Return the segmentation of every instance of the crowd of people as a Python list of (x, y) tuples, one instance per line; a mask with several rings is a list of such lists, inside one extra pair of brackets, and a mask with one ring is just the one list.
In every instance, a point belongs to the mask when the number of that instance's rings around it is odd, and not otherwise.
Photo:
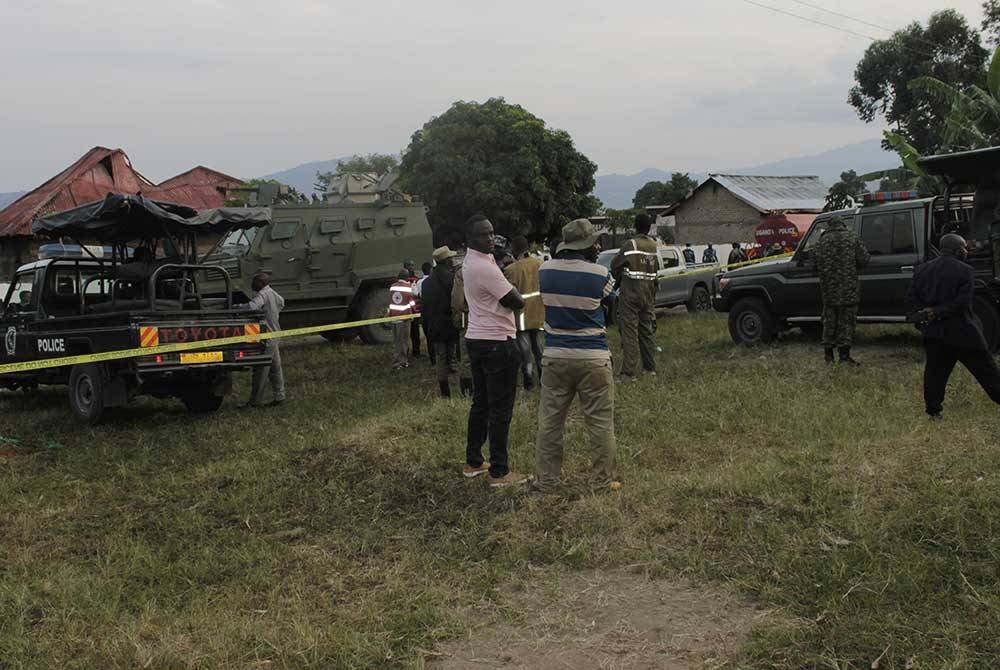
[[(578, 400), (589, 434), (592, 462), (590, 480), (594, 490), (621, 490), (615, 461), (614, 400), (615, 381), (606, 331), (606, 314), (617, 308), (623, 353), (619, 382), (636, 381), (640, 373), (656, 376), (654, 303), (660, 260), (649, 216), (640, 213), (634, 220), (636, 235), (621, 246), (608, 269), (597, 263), (600, 236), (587, 218), (569, 222), (552, 248), (553, 259), (543, 262), (522, 236), (509, 241), (496, 235), (489, 218), (476, 214), (465, 223), (465, 238), (437, 248), (418, 278), (413, 261), (406, 261), (389, 290), (389, 316), (418, 315), (422, 318), (394, 322), (393, 369), (405, 369), (419, 353), (422, 330), (442, 398), (451, 398), (452, 379), (458, 377), (460, 392), (472, 398), (467, 420), (464, 478), (484, 476), (490, 489), (530, 483), (535, 491), (550, 492), (560, 484), (566, 418), (574, 399)], [(940, 239), (940, 256), (916, 268), (908, 299), (914, 309), (913, 318), (923, 329), (926, 360), (924, 379), (925, 410), (932, 420), (940, 419), (947, 380), (958, 361), (968, 368), (992, 400), (1000, 404), (1000, 370), (987, 346), (973, 308), (975, 279), (972, 267), (965, 263), (967, 243), (960, 235), (948, 234)], [(818, 243), (813, 257), (823, 298), (822, 337), (825, 361), (856, 366), (851, 350), (860, 299), (859, 273), (871, 257), (861, 241), (839, 217), (832, 218)], [(509, 463), (509, 432), (519, 383), (528, 392), (540, 387), (534, 475), (519, 473)], [(264, 405), (265, 378), (270, 381), (275, 405), (286, 400), (278, 339), (268, 339), (271, 368), (255, 368), (248, 406)], [(262, 272), (253, 278), (254, 297), (244, 308), (264, 311), (269, 331), (280, 331), (279, 314), (284, 303)], [(747, 253), (734, 242), (728, 261), (731, 266), (747, 261)]]

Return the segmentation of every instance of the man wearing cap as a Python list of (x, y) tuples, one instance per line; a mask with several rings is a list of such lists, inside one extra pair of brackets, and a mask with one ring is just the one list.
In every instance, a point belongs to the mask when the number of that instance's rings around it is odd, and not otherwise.
[(973, 268), (965, 262), (968, 253), (966, 240), (958, 234), (945, 234), (940, 241), (941, 256), (916, 267), (907, 300), (919, 313), (916, 319), (921, 323), (926, 357), (924, 376), (924, 396), (926, 413), (931, 420), (941, 420), (947, 382), (957, 362), (962, 362), (994, 402), (1000, 404), (1000, 370), (986, 343), (978, 320), (973, 311), (975, 277)]
[(452, 321), (451, 298), (454, 281), (452, 261), (457, 254), (445, 245), (434, 250), (433, 255), (434, 267), (423, 281), (421, 288), (423, 307), (421, 315), (426, 331), (429, 353), (434, 355), (436, 373), (441, 397), (450, 398), (451, 392), (449, 375), (458, 374), (458, 330)]
[(555, 258), (543, 264), (540, 270), (540, 289), (545, 307), (546, 342), (543, 355), (536, 450), (536, 490), (548, 493), (559, 484), (563, 459), (563, 441), (566, 418), (574, 398), (578, 397), (589, 435), (592, 464), (590, 480), (594, 490), (617, 490), (621, 488), (615, 463), (614, 410), (614, 379), (606, 335), (603, 303), (613, 308), (614, 280), (609, 270), (595, 262), (599, 251), (598, 236), (589, 220), (577, 219), (564, 226)]
[(517, 328), (517, 341), (521, 353), (523, 384), (525, 390), (532, 390), (535, 385), (536, 368), (540, 372), (542, 352), (542, 330), (544, 323), (544, 308), (539, 290), (539, 270), (543, 261), (530, 253), (530, 245), (525, 237), (517, 236), (511, 240), (511, 253), (516, 260), (504, 268), (504, 274), (513, 286), (518, 290), (525, 302), (525, 307), (516, 314)]
[[(516, 393), (520, 357), (515, 340), (516, 331), (514, 312), (524, 307), (524, 302), (517, 290), (507, 281), (492, 254), (496, 242), (492, 223), (484, 215), (475, 215), (467, 221), (467, 252), (463, 266), (464, 292), (469, 318), (465, 338), (470, 360), (473, 385), (473, 399), (468, 419), (466, 461), (462, 475), (472, 478), (487, 472), (487, 483), (490, 488), (498, 488), (526, 482), (529, 478), (510, 470), (508, 462), (509, 431)], [(485, 463), (482, 454), (482, 447), (488, 437), (490, 461)]]
[(870, 256), (860, 239), (849, 229), (841, 217), (835, 216), (830, 221), (815, 250), (815, 262), (818, 273), (823, 307), (822, 317), (824, 356), (827, 364), (834, 364), (834, 347), (838, 349), (840, 363), (855, 366), (860, 364), (850, 356), (860, 297), (858, 272), (868, 263)]
[(654, 325), (656, 318), (654, 309), (659, 263), (656, 240), (649, 236), (652, 220), (646, 213), (635, 216), (635, 227), (637, 235), (623, 244), (611, 265), (611, 272), (618, 284), (620, 297), (618, 310), (623, 356), (621, 374), (624, 379), (635, 379), (638, 375), (640, 361), (644, 371), (654, 375), (656, 370), (655, 357)]

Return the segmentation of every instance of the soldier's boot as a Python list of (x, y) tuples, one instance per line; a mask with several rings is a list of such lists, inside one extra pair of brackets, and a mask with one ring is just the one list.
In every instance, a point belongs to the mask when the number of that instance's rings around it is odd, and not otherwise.
[(471, 396), (473, 393), (473, 383), (471, 378), (466, 377), (462, 377), (460, 380), (460, 388), (462, 396)]
[(843, 364), (847, 364), (853, 366), (858, 366), (861, 364), (850, 356), (850, 347), (839, 347), (839, 362)]
[(440, 394), (442, 398), (451, 398), (450, 383), (446, 380), (444, 381), (439, 381)]
[(824, 359), (827, 364), (834, 364), (834, 347), (826, 347), (824, 350)]

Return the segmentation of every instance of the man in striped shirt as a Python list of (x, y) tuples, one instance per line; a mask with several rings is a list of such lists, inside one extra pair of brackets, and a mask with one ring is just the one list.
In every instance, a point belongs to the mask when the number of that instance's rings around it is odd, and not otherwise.
[(543, 492), (552, 491), (559, 483), (563, 458), (563, 442), (565, 421), (573, 399), (578, 396), (590, 438), (592, 462), (591, 482), (595, 490), (617, 490), (621, 488), (615, 464), (614, 409), (614, 386), (610, 352), (607, 343), (603, 303), (613, 303), (615, 296), (613, 279), (609, 271), (595, 262), (599, 251), (598, 236), (588, 219), (577, 219), (566, 225), (554, 259), (543, 264), (540, 270), (540, 289), (545, 310), (545, 326), (546, 338), (542, 361), (541, 392), (536, 450), (536, 489)]

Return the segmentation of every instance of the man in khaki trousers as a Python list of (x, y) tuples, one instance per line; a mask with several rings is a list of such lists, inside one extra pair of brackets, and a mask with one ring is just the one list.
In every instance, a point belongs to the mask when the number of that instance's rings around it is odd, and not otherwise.
[(614, 300), (614, 281), (608, 269), (594, 262), (600, 249), (593, 226), (587, 219), (577, 219), (566, 225), (554, 259), (543, 264), (540, 270), (540, 289), (544, 306), (546, 339), (542, 360), (541, 391), (536, 451), (536, 478), (533, 489), (549, 493), (559, 484), (563, 460), (563, 445), (565, 422), (574, 397), (578, 397), (589, 435), (592, 460), (591, 483), (593, 489), (617, 491), (621, 488), (615, 463), (614, 410), (614, 383), (610, 352), (607, 344), (603, 304)]

